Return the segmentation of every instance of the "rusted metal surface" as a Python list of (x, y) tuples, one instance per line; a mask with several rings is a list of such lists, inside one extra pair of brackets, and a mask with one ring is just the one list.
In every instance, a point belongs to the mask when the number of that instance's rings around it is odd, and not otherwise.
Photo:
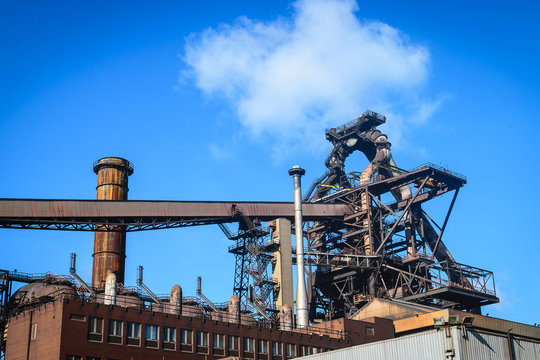
[[(124, 227), (120, 227), (114, 231), (96, 231), (94, 241), (93, 265), (92, 276), (92, 287), (100, 289), (104, 288), (109, 271), (116, 275), (116, 281), (123, 284), (124, 280), (126, 249), (126, 233)], [(128, 176), (133, 173), (133, 167), (131, 163), (125, 159), (114, 157), (108, 157), (98, 160), (94, 165), (94, 172), (98, 175), (97, 196), (97, 200), (127, 200), (128, 191)]]
[[(280, 217), (294, 219), (294, 204), (290, 202), (208, 202), (200, 201), (196, 202), (178, 201), (135, 201), (60, 200), (8, 199), (0, 199), (0, 227), (9, 228), (22, 228), (68, 230), (100, 230), (98, 226), (103, 226), (107, 229), (113, 229), (118, 226), (125, 226), (127, 231), (145, 230), (208, 224), (235, 222), (238, 211), (242, 212), (245, 216), (268, 220)], [(353, 213), (348, 206), (343, 204), (325, 204), (303, 203), (303, 215), (306, 220), (321, 220), (329, 218), (343, 219), (345, 215)]]

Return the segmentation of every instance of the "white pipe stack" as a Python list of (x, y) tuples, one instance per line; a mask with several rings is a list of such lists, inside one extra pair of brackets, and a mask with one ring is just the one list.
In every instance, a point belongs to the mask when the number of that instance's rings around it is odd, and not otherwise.
[(294, 188), (295, 227), (296, 233), (296, 249), (297, 271), (296, 311), (297, 323), (297, 328), (302, 328), (309, 325), (309, 316), (305, 276), (304, 261), (303, 236), (302, 205), (301, 182), (301, 177), (305, 174), (305, 170), (296, 165), (291, 169), (289, 171), (289, 175), (293, 176)]

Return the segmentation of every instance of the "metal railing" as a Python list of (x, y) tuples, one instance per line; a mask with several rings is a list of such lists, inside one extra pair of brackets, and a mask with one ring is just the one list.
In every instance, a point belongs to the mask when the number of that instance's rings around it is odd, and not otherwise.
[[(209, 306), (195, 297), (183, 297), (182, 301), (181, 316), (211, 320), (232, 323), (239, 323), (243, 325), (258, 326), (266, 328), (275, 328), (279, 329), (279, 325), (275, 322), (262, 319), (258, 319), (242, 310), (240, 316), (228, 312), (228, 303), (224, 303), (214, 304), (219, 311), (211, 311)], [(103, 292), (92, 297), (89, 293), (82, 292), (77, 294), (71, 291), (62, 289), (51, 293), (34, 301), (24, 303), (12, 308), (8, 316), (11, 317), (30, 309), (33, 309), (42, 305), (58, 301), (74, 301), (84, 304), (103, 304), (106, 296)], [(159, 303), (153, 303), (134, 296), (117, 295), (115, 307), (120, 307), (137, 309), (139, 311), (179, 315), (179, 307), (175, 305), (168, 303), (168, 295), (157, 295), (162, 301)], [(294, 329), (291, 331), (314, 335), (324, 336), (325, 335), (334, 338), (346, 339), (346, 334), (345, 332), (313, 326), (309, 326), (301, 329)]]
[(446, 168), (439, 165), (434, 164), (430, 162), (427, 162), (408, 171), (411, 172), (422, 169), (423, 168), (433, 168), (463, 180), (467, 180), (467, 177), (464, 175)]

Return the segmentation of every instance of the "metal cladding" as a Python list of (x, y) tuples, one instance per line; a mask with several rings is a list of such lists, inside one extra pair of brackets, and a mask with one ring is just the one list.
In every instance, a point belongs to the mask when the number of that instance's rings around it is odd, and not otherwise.
[(301, 176), (305, 175), (305, 170), (299, 166), (295, 166), (289, 170), (289, 175), (293, 176), (294, 186), (295, 223), (297, 271), (296, 313), (297, 315), (297, 327), (301, 328), (309, 325), (309, 314), (307, 297), (307, 293), (304, 264), (303, 233), (302, 206), (301, 183)]
[[(126, 232), (121, 229), (116, 231), (96, 231), (94, 241), (93, 265), (92, 278), (92, 287), (99, 289), (104, 287), (108, 271), (115, 273), (117, 282), (124, 283), (125, 251)], [(124, 159), (116, 157), (105, 157), (94, 163), (94, 172), (98, 175), (97, 196), (97, 200), (127, 200), (128, 190), (128, 176), (133, 173), (133, 167), (131, 163)]]

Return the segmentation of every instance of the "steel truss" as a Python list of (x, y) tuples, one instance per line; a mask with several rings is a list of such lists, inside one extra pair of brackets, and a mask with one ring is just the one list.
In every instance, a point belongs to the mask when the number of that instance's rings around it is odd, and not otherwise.
[(220, 223), (220, 227), (229, 240), (235, 241), (234, 245), (229, 246), (229, 253), (235, 254), (235, 267), (233, 293), (239, 297), (242, 306), (246, 309), (252, 309), (259, 313), (263, 318), (269, 319), (273, 318), (273, 300), (272, 295), (274, 283), (271, 279), (268, 274), (269, 265), (272, 259), (272, 255), (264, 251), (266, 245), (270, 239), (270, 230), (265, 228), (247, 218), (240, 215), (240, 227), (247, 227), (247, 229), (241, 229), (233, 235), (226, 225)]
[[(479, 311), (480, 306), (497, 302), (492, 272), (457, 263), (441, 240), (459, 190), (467, 182), (465, 177), (432, 164), (427, 164), (410, 171), (391, 169), (400, 175), (385, 179), (374, 165), (372, 182), (361, 184), (359, 173), (350, 173), (341, 179), (339, 184), (324, 192), (325, 196), (319, 199), (312, 197), (309, 201), (347, 204), (351, 209), (352, 214), (345, 217), (344, 221), (308, 222), (308, 251), (305, 264), (311, 268), (310, 279), (312, 285), (311, 318), (333, 318), (351, 314), (373, 297), (397, 298), (442, 307), (450, 307), (471, 311)], [(441, 195), (454, 191), (453, 197), (441, 227), (422, 209), (422, 204)], [(410, 197), (402, 200), (397, 193), (405, 186), (414, 189)]]

